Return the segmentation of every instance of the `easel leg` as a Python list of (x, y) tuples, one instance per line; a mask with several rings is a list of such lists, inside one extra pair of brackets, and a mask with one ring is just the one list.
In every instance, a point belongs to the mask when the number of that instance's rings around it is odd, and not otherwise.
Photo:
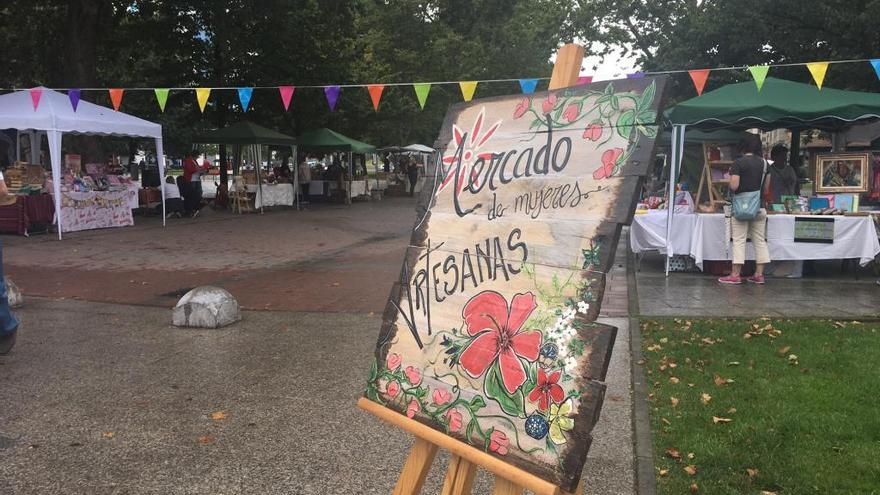
[(506, 479), (496, 476), (494, 490), (492, 495), (523, 495), (523, 488)]
[(470, 495), (476, 471), (476, 466), (472, 463), (454, 454), (450, 459), (441, 495)]
[(420, 493), (426, 477), (436, 455), (438, 448), (437, 446), (421, 438), (417, 438), (404, 465), (400, 476), (393, 492), (393, 495), (417, 495)]

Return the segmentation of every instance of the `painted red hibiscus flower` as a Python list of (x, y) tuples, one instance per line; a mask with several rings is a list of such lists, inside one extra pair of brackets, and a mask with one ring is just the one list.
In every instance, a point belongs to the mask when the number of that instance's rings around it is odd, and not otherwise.
[(583, 134), (583, 138), (589, 140), (594, 141), (598, 141), (602, 137), (603, 131), (602, 126), (597, 124), (592, 124), (586, 128)]
[(407, 377), (408, 381), (413, 385), (417, 386), (421, 382), (422, 376), (420, 370), (412, 366), (409, 366), (405, 368), (404, 372)]
[(503, 431), (496, 430), (491, 433), (489, 447), (490, 451), (495, 452), (501, 455), (506, 455), (508, 452), (509, 444), (509, 440), (507, 436)]
[(419, 402), (414, 398), (413, 398), (407, 407), (406, 414), (408, 418), (412, 419), (421, 409)]
[(445, 416), (448, 422), (448, 427), (450, 432), (456, 432), (460, 430), (462, 426), (463, 420), (463, 416), (457, 409), (453, 408), (448, 411)]
[(515, 109), (513, 116), (514, 119), (518, 119), (522, 117), (529, 109), (531, 105), (531, 100), (528, 98), (523, 98), (519, 103)]
[(593, 178), (599, 180), (612, 177), (618, 159), (625, 151), (621, 148), (613, 148), (605, 151), (602, 156), (602, 166), (593, 172)]
[[(483, 147), (495, 133), (503, 121), (498, 121), (492, 125), (482, 134), (484, 119), (484, 107), (477, 116), (470, 134), (465, 134), (464, 130), (453, 124), (453, 141), (454, 147), (450, 146), (452, 154), (442, 157), (442, 162), (445, 166), (444, 171), (445, 176), (437, 190), (438, 194), (455, 180), (457, 170), (459, 184), (456, 193), (460, 193), (473, 181), (475, 187), (480, 187), (480, 179), (472, 169), (473, 162), (480, 158), (490, 160), (493, 154), (492, 152), (480, 152), (481, 147)], [(458, 150), (461, 148), (461, 163), (458, 167), (459, 158)]]
[(464, 307), (463, 314), (468, 333), (475, 338), (461, 354), (459, 361), (464, 370), (473, 378), (481, 377), (497, 360), (504, 388), (511, 394), (521, 387), (527, 378), (522, 359), (533, 362), (538, 358), (541, 339), (541, 333), (537, 331), (522, 331), (522, 327), (537, 305), (535, 297), (532, 293), (516, 294), (509, 305), (502, 295), (493, 291), (484, 291), (472, 297)]
[(557, 101), (557, 97), (555, 93), (551, 93), (542, 103), (542, 111), (545, 115), (549, 113), (555, 108)]
[(432, 394), (433, 402), (437, 405), (442, 405), (448, 403), (452, 398), (451, 393), (444, 389), (435, 389)]
[(563, 113), (563, 117), (569, 122), (573, 122), (577, 120), (580, 110), (576, 104), (572, 104), (567, 107)]
[(564, 392), (562, 388), (558, 383), (562, 372), (559, 370), (552, 372), (548, 377), (543, 368), (538, 368), (537, 383), (535, 387), (528, 396), (529, 401), (534, 402), (538, 402), (538, 406), (541, 411), (547, 411), (551, 402), (557, 404), (562, 402), (564, 398)]

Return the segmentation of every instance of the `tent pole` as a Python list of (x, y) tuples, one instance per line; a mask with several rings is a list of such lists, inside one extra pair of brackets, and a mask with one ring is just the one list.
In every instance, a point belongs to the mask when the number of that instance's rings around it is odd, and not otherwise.
[(353, 174), (354, 170), (353, 165), (353, 154), (350, 150), (348, 154), (349, 176), (348, 199), (348, 204), (351, 204), (352, 200), (352, 192)]
[(163, 139), (160, 137), (155, 139), (155, 143), (157, 154), (157, 161), (159, 170), (160, 188), (162, 204), (162, 217), (163, 227), (166, 227), (166, 206), (164, 185), (165, 181), (165, 162), (163, 144)]
[(263, 208), (264, 200), (262, 193), (261, 166), (262, 164), (261, 145), (257, 144), (254, 145), (256, 161), (256, 165), (255, 165), (257, 173), (258, 192), (261, 204), (260, 209), (261, 214), (265, 213)]
[(292, 145), (291, 148), (292, 155), (291, 156), (293, 181), (294, 187), (294, 197), (295, 207), (298, 212), (300, 209), (300, 200), (299, 195), (300, 191), (300, 187), (298, 179), (298, 173), (299, 169), (297, 155), (297, 149), (296, 145)]
[[(801, 164), (800, 161), (800, 130), (791, 130), (790, 154), (789, 158), (790, 164), (793, 170), (797, 171)], [(800, 182), (796, 180), (796, 185), (795, 194), (800, 194)]]
[(675, 205), (675, 187), (682, 156), (684, 144), (685, 125), (674, 125), (672, 131), (672, 140), (671, 144), (672, 158), (670, 165), (670, 171), (668, 188), (666, 236), (665, 242), (666, 246), (666, 252), (665, 275), (668, 276), (671, 257), (674, 255), (670, 236), (672, 229), (673, 220)]
[(62, 240), (61, 197), (61, 183), (62, 179), (61, 172), (61, 140), (62, 136), (60, 132), (56, 130), (51, 130), (47, 132), (47, 137), (49, 144), (50, 158), (53, 177), (53, 189), (54, 195), (55, 215), (58, 234), (58, 239)]

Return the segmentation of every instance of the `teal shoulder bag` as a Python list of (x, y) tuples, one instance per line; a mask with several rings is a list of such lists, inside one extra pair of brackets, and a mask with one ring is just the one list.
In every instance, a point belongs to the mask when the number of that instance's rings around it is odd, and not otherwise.
[(751, 221), (756, 218), (760, 210), (764, 179), (767, 172), (767, 161), (763, 159), (763, 170), (759, 188), (757, 191), (752, 191), (734, 194), (732, 200), (732, 214), (735, 219), (742, 221)]

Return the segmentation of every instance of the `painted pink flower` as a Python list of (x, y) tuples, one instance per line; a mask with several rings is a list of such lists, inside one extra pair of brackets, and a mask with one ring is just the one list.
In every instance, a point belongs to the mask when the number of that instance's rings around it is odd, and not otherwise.
[(399, 382), (395, 380), (390, 382), (387, 384), (385, 393), (388, 397), (393, 398), (397, 396), (400, 391), (400, 386)]
[(573, 122), (577, 119), (580, 112), (578, 106), (575, 104), (570, 104), (563, 113), (563, 117), (569, 122)]
[(453, 408), (453, 409), (448, 410), (445, 416), (448, 422), (448, 427), (450, 432), (456, 432), (460, 430), (462, 426), (463, 417), (461, 413), (457, 410)]
[(528, 396), (529, 402), (538, 402), (538, 406), (541, 411), (547, 411), (551, 402), (558, 404), (562, 402), (564, 398), (564, 392), (562, 388), (558, 383), (561, 374), (560, 370), (554, 371), (548, 376), (543, 368), (539, 367), (537, 377), (537, 383), (535, 387)]
[(529, 109), (531, 105), (531, 100), (528, 98), (523, 98), (519, 103), (515, 109), (513, 116), (514, 119), (518, 119), (522, 117)]
[[(480, 159), (491, 160), (493, 153), (489, 151), (480, 151), (500, 127), (502, 120), (498, 120), (482, 133), (485, 109), (483, 107), (477, 117), (469, 135), (463, 130), (453, 123), (453, 142), (455, 147), (450, 155), (442, 157), (442, 162), (445, 167), (442, 172), (446, 175), (437, 190), (437, 194), (456, 180), (456, 172), (458, 172), (458, 190), (454, 192), (459, 195), (472, 181), (475, 187), (480, 187), (481, 181), (472, 165)], [(461, 156), (459, 157), (458, 149), (461, 149)]]
[(407, 407), (406, 414), (408, 418), (412, 419), (420, 410), (420, 404), (416, 399), (412, 399)]
[(546, 114), (550, 113), (554, 109), (557, 102), (557, 97), (555, 93), (551, 93), (542, 103), (542, 113)]
[(592, 124), (586, 128), (583, 134), (583, 138), (589, 140), (594, 141), (598, 141), (602, 137), (603, 131), (602, 126), (597, 124)]
[(465, 306), (462, 314), (469, 334), (475, 337), (461, 355), (459, 362), (466, 372), (473, 378), (481, 377), (497, 360), (504, 388), (511, 394), (521, 387), (527, 378), (522, 359), (533, 362), (538, 358), (541, 340), (541, 333), (537, 331), (522, 331), (522, 327), (537, 305), (535, 297), (532, 293), (516, 294), (509, 305), (502, 295), (493, 291), (484, 291), (471, 298)]
[(602, 156), (602, 166), (593, 172), (593, 178), (599, 180), (612, 177), (618, 159), (625, 151), (621, 148), (613, 148), (605, 151)]
[(400, 355), (396, 353), (392, 353), (387, 356), (386, 361), (386, 365), (387, 369), (392, 370), (397, 369), (400, 365), (402, 360)]
[(441, 405), (445, 404), (451, 400), (452, 396), (450, 392), (444, 389), (435, 389), (432, 394), (432, 398), (433, 402), (437, 405)]
[(508, 438), (504, 432), (496, 430), (491, 433), (489, 447), (490, 451), (495, 452), (501, 455), (507, 455), (508, 452), (509, 442)]
[(409, 366), (405, 368), (404, 372), (407, 377), (407, 380), (413, 385), (417, 385), (422, 381), (422, 376), (420, 370), (412, 366)]

